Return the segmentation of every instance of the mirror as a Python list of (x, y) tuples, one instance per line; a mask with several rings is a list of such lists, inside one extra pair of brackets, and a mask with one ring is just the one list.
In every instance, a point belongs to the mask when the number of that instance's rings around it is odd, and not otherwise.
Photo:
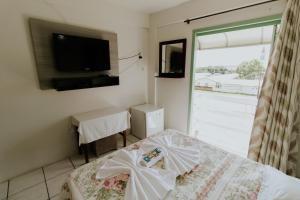
[(176, 40), (170, 41), (160, 42), (160, 46), (159, 53), (160, 51), (159, 62), (159, 77), (178, 78), (183, 78), (185, 74), (185, 68), (186, 48), (186, 39), (179, 39), (181, 40)]

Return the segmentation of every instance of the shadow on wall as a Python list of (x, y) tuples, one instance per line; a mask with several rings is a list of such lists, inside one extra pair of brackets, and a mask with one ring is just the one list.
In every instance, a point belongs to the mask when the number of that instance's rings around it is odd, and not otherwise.
[[(6, 174), (0, 174), (0, 182), (5, 180), (7, 177), (11, 177), (17, 175), (14, 173), (19, 172), (17, 173), (21, 174), (25, 172), (29, 169), (33, 169), (32, 166), (36, 168), (40, 167), (46, 164), (49, 160), (53, 160), (58, 158), (62, 159), (75, 153), (77, 149), (77, 143), (75, 134), (72, 127), (70, 118), (67, 118), (59, 120), (53, 124), (41, 129), (37, 129), (33, 132), (18, 133), (24, 136), (19, 135), (15, 137), (21, 138), (14, 144), (7, 147), (0, 151), (5, 155), (1, 156), (0, 165), (0, 172), (6, 172)], [(62, 143), (62, 142), (66, 145), (58, 145)], [(49, 149), (52, 149), (52, 152), (49, 152)], [(51, 155), (52, 159), (48, 157)], [(62, 151), (65, 154), (61, 154)], [(19, 165), (20, 162), (23, 165)], [(31, 162), (34, 160), (34, 163)], [(27, 162), (30, 161), (31, 163)]]

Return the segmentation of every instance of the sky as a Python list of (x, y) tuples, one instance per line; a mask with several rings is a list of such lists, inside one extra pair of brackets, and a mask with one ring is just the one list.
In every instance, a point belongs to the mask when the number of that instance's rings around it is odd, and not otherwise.
[[(231, 48), (227, 48), (213, 49), (197, 51), (196, 54), (196, 68), (202, 67), (213, 66), (237, 66), (241, 63), (245, 61), (249, 61), (253, 59), (257, 59), (261, 60), (262, 57), (264, 57), (264, 63), (266, 66), (269, 59), (271, 45), (256, 45), (254, 46), (237, 47)], [(261, 56), (263, 55), (263, 49), (265, 49), (265, 56)]]

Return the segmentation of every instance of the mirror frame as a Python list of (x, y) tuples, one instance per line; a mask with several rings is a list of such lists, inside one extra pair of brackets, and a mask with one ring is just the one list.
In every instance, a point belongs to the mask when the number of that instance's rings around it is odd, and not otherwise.
[[(159, 77), (172, 78), (184, 78), (185, 76), (186, 57), (186, 45), (187, 39), (177, 39), (179, 40), (164, 41), (159, 43)], [(162, 51), (163, 45), (174, 44), (179, 44), (177, 43), (182, 43), (183, 45), (183, 52), (184, 66), (182, 66), (183, 70), (183, 72), (181, 73), (163, 73), (162, 70)]]

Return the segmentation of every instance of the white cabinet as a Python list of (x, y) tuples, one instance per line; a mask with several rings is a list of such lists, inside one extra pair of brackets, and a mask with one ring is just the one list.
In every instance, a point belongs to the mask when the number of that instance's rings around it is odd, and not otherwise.
[(146, 104), (137, 106), (131, 108), (131, 122), (132, 134), (137, 137), (141, 139), (143, 139), (154, 134), (156, 134), (164, 130), (164, 110), (163, 108), (148, 104)]

